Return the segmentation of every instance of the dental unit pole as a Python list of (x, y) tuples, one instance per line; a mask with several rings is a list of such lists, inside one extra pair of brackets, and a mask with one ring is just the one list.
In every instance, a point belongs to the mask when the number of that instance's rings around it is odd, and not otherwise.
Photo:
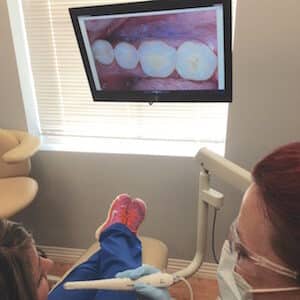
[(128, 278), (119, 278), (103, 280), (72, 282), (65, 283), (64, 287), (67, 289), (97, 289), (120, 290), (134, 290), (134, 283), (139, 282), (149, 284), (155, 287), (168, 287), (177, 282), (196, 273), (202, 264), (205, 254), (207, 238), (208, 218), (208, 209), (210, 205), (219, 210), (223, 206), (224, 200), (224, 195), (210, 187), (210, 175), (214, 175), (243, 192), (248, 188), (251, 183), (251, 173), (221, 156), (216, 154), (205, 148), (203, 148), (196, 154), (195, 158), (200, 164), (201, 168), (199, 182), (197, 236), (196, 252), (192, 262), (185, 268), (173, 274), (161, 273), (157, 273), (141, 277), (135, 281)]
[(173, 274), (176, 276), (185, 278), (191, 276), (198, 271), (203, 261), (205, 254), (206, 248), (208, 221), (208, 210), (209, 204), (219, 210), (223, 206), (224, 198), (223, 194), (211, 188), (210, 187), (210, 175), (213, 175), (219, 178), (243, 192), (248, 188), (251, 183), (251, 174), (249, 172), (221, 156), (203, 147), (195, 156), (196, 160), (200, 163), (201, 168), (199, 180), (198, 212), (197, 237), (196, 252), (194, 258), (190, 264), (184, 269)]

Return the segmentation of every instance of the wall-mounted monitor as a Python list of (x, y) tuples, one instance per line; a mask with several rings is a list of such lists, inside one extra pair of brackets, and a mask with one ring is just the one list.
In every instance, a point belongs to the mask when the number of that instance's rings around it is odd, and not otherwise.
[(231, 102), (232, 97), (231, 0), (162, 0), (76, 8), (70, 8), (70, 12), (77, 39), (93, 97), (95, 101), (119, 101), (166, 102)]

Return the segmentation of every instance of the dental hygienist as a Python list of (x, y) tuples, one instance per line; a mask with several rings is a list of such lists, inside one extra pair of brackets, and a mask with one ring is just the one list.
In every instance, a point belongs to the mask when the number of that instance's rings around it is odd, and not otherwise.
[[(270, 300), (300, 299), (300, 142), (289, 144), (277, 149), (257, 163), (252, 172), (253, 182), (244, 195), (238, 217), (232, 224), (228, 237), (223, 247), (217, 273), (220, 295), (221, 299), (230, 300)], [(136, 289), (152, 299), (170, 300), (167, 291), (144, 286), (143, 290), (139, 285)], [(126, 272), (126, 276), (136, 278), (141, 269)]]
[(218, 279), (221, 297), (225, 299), (300, 299), (300, 261), (299, 257), (300, 249), (300, 142), (281, 147), (270, 154), (257, 163), (252, 172), (254, 182), (245, 193), (238, 217), (231, 227), (228, 238), (223, 247), (218, 273)]

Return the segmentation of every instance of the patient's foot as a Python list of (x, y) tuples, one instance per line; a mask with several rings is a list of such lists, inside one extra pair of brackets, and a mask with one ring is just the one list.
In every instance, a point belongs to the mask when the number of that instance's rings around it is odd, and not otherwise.
[(132, 200), (130, 204), (128, 205), (127, 218), (127, 226), (133, 233), (137, 233), (139, 227), (143, 221), (145, 217), (146, 211), (146, 205), (144, 201), (141, 199), (137, 198)]
[(95, 233), (95, 237), (98, 241), (101, 233), (107, 228), (111, 225), (117, 223), (121, 223), (125, 225), (127, 225), (127, 214), (128, 208), (132, 201), (132, 200), (129, 195), (125, 194), (120, 194), (122, 195), (118, 195), (112, 203), (108, 212), (107, 218), (105, 222), (100, 226), (98, 228)]

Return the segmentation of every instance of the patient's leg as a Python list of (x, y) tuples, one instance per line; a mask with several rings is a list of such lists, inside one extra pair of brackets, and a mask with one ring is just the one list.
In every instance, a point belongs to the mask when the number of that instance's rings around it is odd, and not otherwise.
[(102, 251), (98, 251), (93, 255), (85, 262), (81, 264), (72, 270), (67, 276), (55, 289), (50, 292), (48, 296), (48, 300), (89, 300), (94, 298), (96, 294), (96, 290), (80, 290), (68, 291), (63, 288), (63, 284), (68, 281), (75, 281), (92, 280), (99, 279), (99, 266), (100, 252)]
[[(88, 260), (77, 267), (48, 295), (48, 300), (84, 300), (103, 299), (115, 300), (119, 299), (128, 300), (135, 300), (136, 296), (135, 292), (99, 291), (95, 290), (64, 290), (63, 284), (68, 281), (79, 281), (112, 278), (119, 272), (140, 266), (142, 262), (141, 243), (136, 234), (138, 228), (144, 219), (146, 207), (142, 200), (136, 199), (128, 201), (129, 195), (119, 195), (113, 202), (108, 214), (108, 219), (97, 231), (100, 236), (99, 241), (102, 249), (88, 259)], [(124, 221), (123, 220), (123, 214), (126, 214)]]
[[(133, 269), (141, 265), (142, 263), (141, 243), (136, 236), (139, 227), (144, 219), (146, 211), (146, 206), (143, 200), (139, 199), (132, 199), (124, 194), (118, 197), (112, 207), (111, 211), (113, 212), (114, 208), (118, 209), (125, 201), (127, 202), (119, 212), (126, 206), (126, 214), (125, 212), (126, 225), (118, 223), (110, 226), (110, 231), (106, 230), (101, 234), (100, 241), (102, 250), (100, 254), (101, 259), (100, 270), (102, 278), (113, 278), (118, 272), (129, 269)], [(100, 300), (104, 299), (115, 300), (119, 299), (126, 300), (135, 300), (137, 297), (135, 292), (107, 291), (98, 291), (94, 300)], [(101, 232), (101, 229), (95, 233)]]
[[(114, 224), (101, 234), (100, 239), (101, 246), (100, 259), (100, 269), (101, 278), (106, 279), (115, 277), (116, 273), (129, 269), (134, 269), (142, 264), (142, 253), (141, 242), (131, 230), (122, 224)], [(137, 297), (135, 292), (105, 291), (99, 290), (96, 295), (95, 300), (116, 300), (120, 299), (125, 300), (135, 300)]]
[(142, 261), (141, 244), (140, 240), (124, 224), (116, 223), (107, 228), (100, 236), (101, 249), (93, 255), (85, 262), (76, 267), (48, 296), (48, 300), (79, 300), (108, 299), (112, 300), (119, 299), (136, 299), (135, 292), (128, 293), (126, 292), (113, 292), (109, 291), (105, 292), (94, 290), (64, 290), (63, 285), (65, 282), (72, 281), (94, 280), (98, 279), (113, 278), (118, 272), (133, 268), (140, 266)]

